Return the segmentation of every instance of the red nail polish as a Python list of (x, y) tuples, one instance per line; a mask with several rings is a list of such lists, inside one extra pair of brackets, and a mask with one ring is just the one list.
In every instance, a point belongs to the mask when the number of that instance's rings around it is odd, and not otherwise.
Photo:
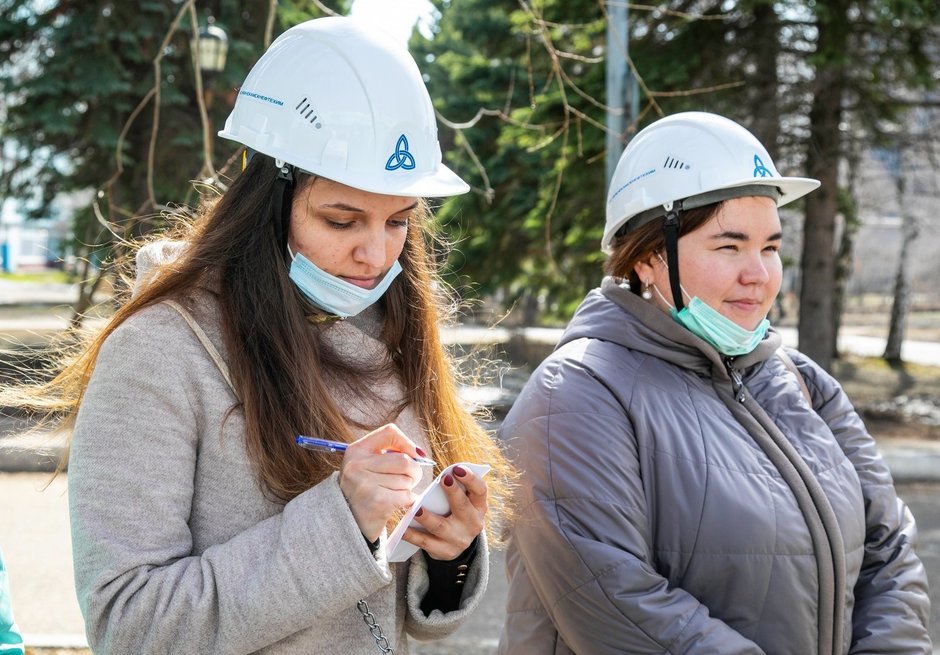
[(445, 486), (449, 487), (453, 485), (454, 484), (454, 480), (452, 476), (448, 474), (444, 477), (443, 482)]
[(415, 514), (415, 517), (420, 517), (423, 513), (423, 508), (419, 508)]
[(415, 449), (417, 453), (420, 457), (426, 457), (426, 454), (424, 450), (419, 447), (415, 447), (417, 448)]
[(454, 475), (461, 478), (465, 476), (467, 471), (460, 466), (455, 466), (453, 470)]

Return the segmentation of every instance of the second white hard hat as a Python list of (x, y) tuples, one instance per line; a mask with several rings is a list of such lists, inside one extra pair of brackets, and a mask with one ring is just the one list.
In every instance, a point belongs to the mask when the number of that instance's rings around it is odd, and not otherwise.
[(234, 108), (219, 135), (306, 171), (366, 191), (400, 196), (441, 197), (466, 193), (470, 187), (443, 163), (433, 107), (419, 69), (407, 49), (384, 32), (347, 17), (330, 17), (311, 20), (291, 28), (276, 39), (251, 70), (240, 89)]
[(688, 209), (738, 195), (764, 194), (772, 190), (778, 206), (782, 206), (816, 189), (821, 184), (818, 180), (799, 177), (781, 177), (767, 151), (754, 135), (737, 123), (719, 115), (703, 112), (684, 112), (665, 117), (648, 126), (631, 139), (621, 157), (612, 178), (607, 198), (605, 230), (601, 250), (611, 252), (617, 234), (624, 226), (631, 231), (648, 222), (664, 215), (674, 202), (682, 200), (684, 208)]

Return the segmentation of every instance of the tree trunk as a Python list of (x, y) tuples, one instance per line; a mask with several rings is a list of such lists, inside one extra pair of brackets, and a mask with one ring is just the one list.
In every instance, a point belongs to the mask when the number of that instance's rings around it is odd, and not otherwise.
[(839, 202), (839, 210), (843, 218), (843, 228), (835, 264), (835, 283), (833, 297), (834, 328), (831, 336), (830, 351), (834, 358), (838, 359), (837, 339), (841, 326), (844, 309), (846, 289), (849, 280), (854, 259), (854, 244), (860, 225), (856, 193), (859, 162), (858, 148), (853, 146), (850, 150), (847, 158), (848, 178), (845, 188), (840, 191)]
[(810, 140), (807, 157), (808, 174), (822, 182), (821, 188), (807, 195), (801, 270), (800, 311), (798, 329), (800, 350), (829, 371), (832, 364), (831, 344), (834, 338), (833, 298), (835, 281), (835, 263), (834, 250), (836, 219), (838, 208), (838, 173), (842, 152), (842, 134), (840, 128), (846, 84), (847, 52), (850, 24), (845, 0), (826, 2), (817, 14), (818, 28), (816, 86), (810, 116)]
[(883, 357), (887, 362), (896, 364), (902, 361), (901, 348), (904, 337), (908, 313), (910, 308), (912, 291), (910, 257), (911, 248), (918, 235), (918, 227), (916, 219), (909, 208), (909, 203), (905, 196), (905, 180), (901, 158), (899, 156), (897, 184), (897, 193), (902, 222), (902, 241), (895, 281), (893, 302), (890, 317), (889, 332)]
[(779, 145), (780, 131), (779, 72), (780, 28), (777, 10), (772, 3), (759, 3), (753, 9), (753, 25), (748, 31), (749, 37), (747, 43), (752, 52), (760, 52), (761, 56), (752, 59), (756, 69), (748, 83), (751, 106), (761, 108), (752, 114), (751, 130), (762, 144), (766, 147), (773, 160), (777, 163), (780, 150)]

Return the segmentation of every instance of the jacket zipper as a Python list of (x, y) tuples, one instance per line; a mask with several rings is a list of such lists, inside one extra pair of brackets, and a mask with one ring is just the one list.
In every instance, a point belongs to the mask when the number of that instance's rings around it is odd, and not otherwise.
[(740, 374), (737, 370), (733, 368), (733, 357), (725, 357), (723, 361), (727, 371), (731, 379), (733, 395), (738, 402), (743, 404), (746, 400), (742, 376)]

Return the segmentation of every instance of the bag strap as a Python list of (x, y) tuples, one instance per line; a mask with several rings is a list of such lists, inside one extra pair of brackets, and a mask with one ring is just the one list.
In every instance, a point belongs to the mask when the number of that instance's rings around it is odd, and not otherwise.
[(229, 368), (208, 336), (189, 311), (176, 301), (167, 299), (162, 302), (177, 311), (187, 323), (200, 341), (228, 385), (237, 399), (238, 395), (230, 375)]
[(803, 396), (811, 408), (813, 406), (812, 399), (804, 378), (796, 365), (782, 347), (776, 351), (776, 355), (790, 372), (794, 374), (799, 384)]

